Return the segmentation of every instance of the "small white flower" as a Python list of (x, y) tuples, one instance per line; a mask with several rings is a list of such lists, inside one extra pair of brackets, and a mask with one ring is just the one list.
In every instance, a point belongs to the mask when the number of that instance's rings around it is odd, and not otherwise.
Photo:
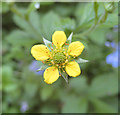
[(35, 6), (36, 9), (39, 9), (40, 7), (40, 3), (36, 3)]

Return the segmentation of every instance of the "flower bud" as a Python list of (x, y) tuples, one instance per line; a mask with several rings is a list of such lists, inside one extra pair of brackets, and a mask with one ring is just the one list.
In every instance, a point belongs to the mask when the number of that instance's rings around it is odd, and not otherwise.
[(105, 10), (109, 13), (112, 13), (114, 10), (115, 9), (114, 4), (113, 2), (107, 3), (108, 2), (104, 3)]

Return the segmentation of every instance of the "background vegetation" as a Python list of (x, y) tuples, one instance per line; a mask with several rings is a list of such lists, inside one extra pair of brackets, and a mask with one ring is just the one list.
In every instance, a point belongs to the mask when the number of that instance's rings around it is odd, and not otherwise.
[[(12, 3), (2, 2), (2, 11), (0, 11), (2, 15), (2, 53), (3, 57), (2, 64), (2, 88), (1, 90), (3, 95), (2, 98), (2, 113), (18, 113), (22, 112), (35, 113), (114, 113), (118, 111), (118, 65), (119, 67), (118, 60), (118, 3), (54, 3), (53, 2), (47, 3)], [(79, 40), (85, 45), (85, 49), (82, 54), (81, 58), (89, 60), (89, 63), (80, 64), (82, 73), (79, 77), (73, 78), (69, 77), (69, 84), (67, 85), (64, 79), (61, 76), (53, 85), (48, 85), (44, 82), (42, 77), (43, 71), (37, 72), (35, 71), (40, 67), (40, 63), (35, 61), (30, 52), (31, 47), (35, 44), (43, 43), (43, 37), (51, 41), (51, 37), (54, 31), (59, 30), (65, 31), (67, 38), (73, 31), (73, 41)]]

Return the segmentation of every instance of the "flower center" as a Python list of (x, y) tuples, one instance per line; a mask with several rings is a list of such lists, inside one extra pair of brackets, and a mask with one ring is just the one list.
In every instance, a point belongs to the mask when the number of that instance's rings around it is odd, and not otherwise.
[(62, 52), (56, 52), (54, 55), (53, 59), (54, 63), (59, 64), (64, 63), (66, 59), (66, 57), (64, 53)]

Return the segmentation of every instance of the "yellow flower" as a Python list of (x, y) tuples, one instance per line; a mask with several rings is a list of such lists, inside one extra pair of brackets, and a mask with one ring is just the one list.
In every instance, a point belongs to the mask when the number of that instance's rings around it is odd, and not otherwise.
[[(53, 48), (51, 48), (51, 52), (48, 47), (44, 45), (34, 45), (31, 49), (31, 53), (32, 55), (36, 60), (43, 61), (43, 63), (45, 63), (49, 65), (51, 65), (51, 67), (49, 67), (45, 70), (44, 75), (44, 80), (47, 84), (51, 84), (56, 81), (59, 77), (59, 72), (60, 68), (63, 72), (67, 71), (65, 72), (70, 76), (75, 77), (80, 75), (81, 71), (78, 63), (72, 60), (75, 58), (79, 56), (82, 52), (84, 48), (84, 45), (80, 42), (79, 41), (73, 42), (70, 45), (65, 42), (68, 40), (64, 32), (62, 31), (56, 31), (52, 36), (52, 44)], [(70, 46), (66, 47), (68, 45)]]

